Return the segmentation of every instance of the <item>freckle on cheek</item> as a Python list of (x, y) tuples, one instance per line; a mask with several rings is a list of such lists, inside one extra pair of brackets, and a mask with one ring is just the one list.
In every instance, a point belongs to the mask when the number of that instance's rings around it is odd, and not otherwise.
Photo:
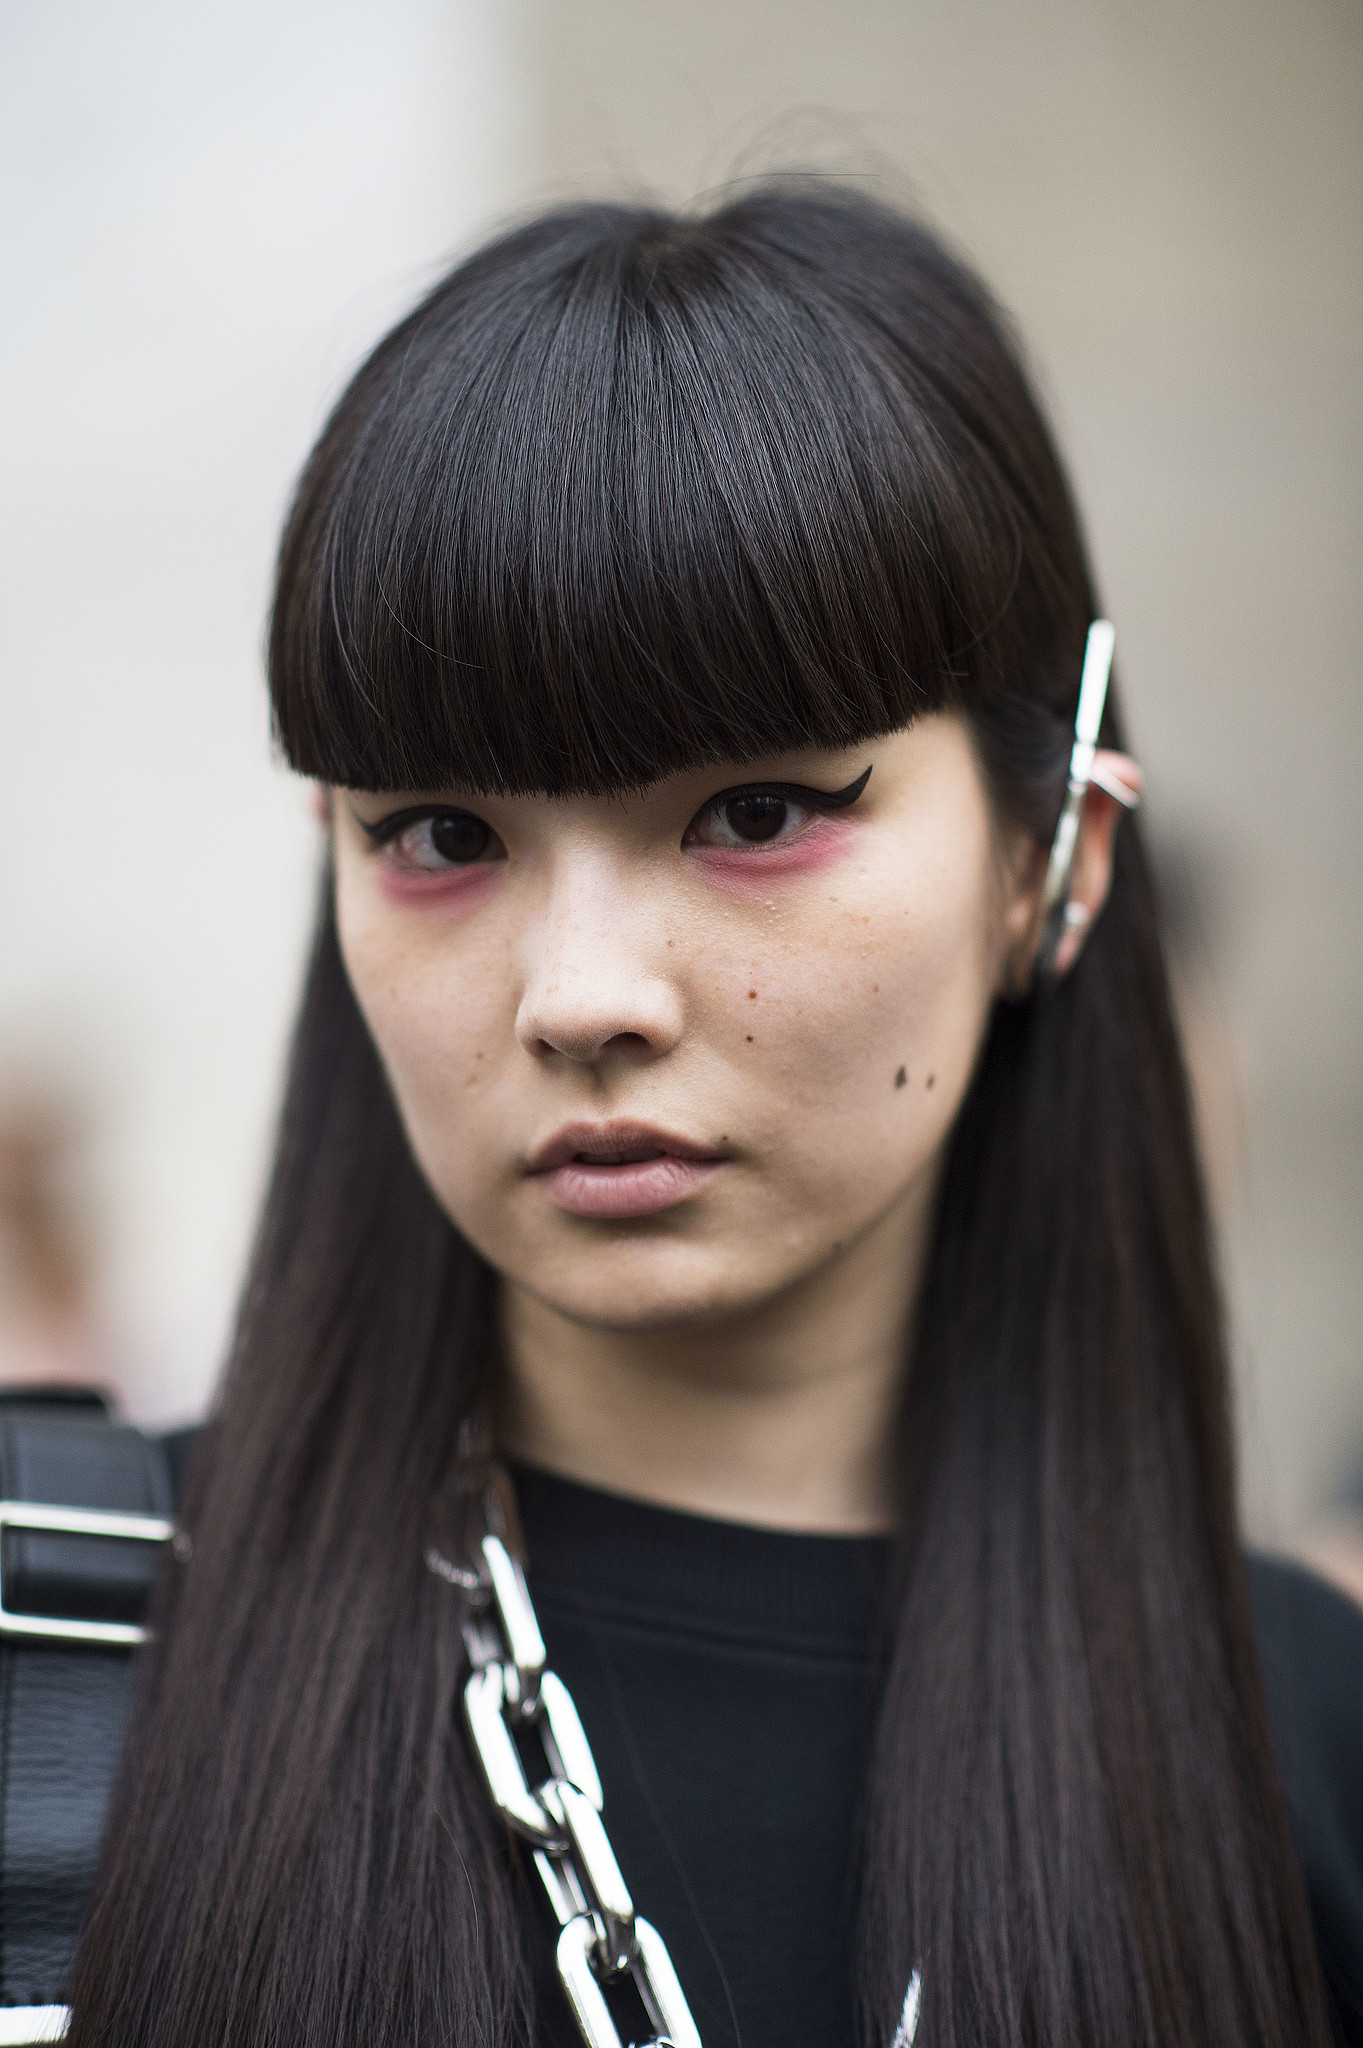
[(896, 1089), (902, 1088), (906, 1085), (907, 1079), (907, 1072), (905, 1067), (901, 1066), (896, 1073), (894, 1080), (894, 1085)]
[(935, 1074), (929, 1074), (925, 1083), (925, 1087), (930, 1090), (935, 1086)]

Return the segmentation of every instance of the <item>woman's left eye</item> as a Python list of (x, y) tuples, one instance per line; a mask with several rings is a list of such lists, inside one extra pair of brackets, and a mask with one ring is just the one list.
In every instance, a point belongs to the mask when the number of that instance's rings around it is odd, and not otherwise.
[(752, 790), (727, 793), (710, 802), (687, 830), (685, 843), (719, 847), (757, 846), (794, 837), (815, 817), (813, 810), (783, 795), (768, 791)]

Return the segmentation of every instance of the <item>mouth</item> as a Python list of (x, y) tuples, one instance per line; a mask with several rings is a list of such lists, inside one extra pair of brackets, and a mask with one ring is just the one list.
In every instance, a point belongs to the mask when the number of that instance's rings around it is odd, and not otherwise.
[(609, 1221), (659, 1213), (691, 1198), (713, 1179), (729, 1157), (725, 1152), (643, 1124), (612, 1122), (601, 1124), (574, 1123), (563, 1128), (533, 1153), (527, 1171), (552, 1203), (569, 1213)]

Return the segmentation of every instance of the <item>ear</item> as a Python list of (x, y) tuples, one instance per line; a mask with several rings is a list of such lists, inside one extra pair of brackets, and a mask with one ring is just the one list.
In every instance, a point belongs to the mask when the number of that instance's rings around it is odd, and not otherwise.
[(322, 828), (329, 831), (331, 824), (331, 790), (329, 786), (321, 782), (310, 783), (308, 801), (315, 819)]
[[(1068, 972), (1077, 960), (1091, 926), (1105, 903), (1111, 884), (1113, 841), (1122, 810), (1136, 806), (1143, 786), (1142, 770), (1128, 755), (1102, 749), (1095, 756), (1077, 833), (1066, 928), (1054, 965), (1057, 977)], [(1028, 839), (1027, 852), (1016, 875), (1017, 888), (1005, 916), (1005, 953), (999, 993), (1009, 999), (1021, 999), (1032, 986), (1035, 959), (1041, 937), (1043, 914), (1042, 893), (1050, 848)], [(1114, 788), (1128, 793), (1125, 804), (1110, 792)]]
[[(1102, 749), (1095, 756), (1079, 824), (1066, 920), (1067, 928), (1055, 958), (1055, 976), (1064, 976), (1078, 959), (1089, 932), (1107, 900), (1111, 885), (1113, 845), (1117, 825), (1124, 811), (1138, 803), (1143, 787), (1143, 774), (1138, 764), (1127, 755)], [(1113, 787), (1130, 793), (1126, 803), (1108, 791)]]

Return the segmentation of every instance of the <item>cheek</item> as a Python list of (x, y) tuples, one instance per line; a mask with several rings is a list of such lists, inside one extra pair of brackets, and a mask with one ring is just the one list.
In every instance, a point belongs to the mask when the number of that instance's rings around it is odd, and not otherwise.
[(983, 872), (959, 868), (953, 873), (919, 873), (912, 889), (846, 890), (847, 902), (826, 901), (819, 916), (792, 922), (788, 943), (773, 945), (727, 1010), (740, 1023), (738, 1053), (749, 1079), (768, 1101), (768, 1142), (791, 1162), (804, 1186), (829, 1191), (859, 1188), (873, 1201), (892, 1193), (896, 1181), (922, 1167), (940, 1145), (964, 1094), (992, 1002), (994, 980), (990, 893)]
[(338, 895), (338, 925), (342, 956), (357, 1000), (390, 1081), (414, 1153), (444, 1200), (450, 1198), (452, 1177), (477, 1179), (487, 1080), (505, 1006), (503, 981), (494, 958), (455, 959), (452, 949), (433, 944), (431, 928), (420, 917), (411, 929), (341, 891)]
[(379, 869), (376, 886), (381, 898), (396, 908), (420, 913), (427, 910), (446, 918), (478, 907), (496, 885), (499, 877), (499, 865), (485, 860), (463, 868), (440, 872), (425, 872), (385, 865)]
[(772, 893), (806, 877), (812, 877), (843, 859), (855, 844), (855, 829), (845, 821), (825, 818), (787, 844), (775, 843), (768, 850), (708, 847), (697, 849), (690, 856), (710, 887), (739, 902), (765, 901)]

